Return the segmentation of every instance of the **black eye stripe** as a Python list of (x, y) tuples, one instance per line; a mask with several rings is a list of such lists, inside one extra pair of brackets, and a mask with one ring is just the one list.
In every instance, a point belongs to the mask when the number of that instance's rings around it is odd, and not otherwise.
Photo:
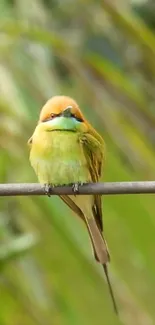
[(57, 116), (50, 117), (52, 116), (49, 117), (41, 121), (44, 122), (46, 122), (51, 120)]
[(72, 114), (71, 113), (71, 117), (75, 118), (77, 121), (82, 122), (83, 122), (83, 119), (77, 117), (76, 115)]
[[(54, 117), (58, 117), (63, 116), (63, 113), (57, 114), (53, 114), (55, 113), (51, 114), (52, 115), (47, 118), (41, 121), (44, 122), (51, 121), (49, 120), (56, 118)], [(72, 114), (71, 113), (71, 117), (75, 118), (78, 122), (83, 122), (83, 119), (82, 118), (78, 118), (76, 115)]]
[(54, 117), (60, 116), (60, 114), (56, 114), (52, 113), (51, 115), (43, 120), (41, 121), (44, 122), (51, 121), (49, 120), (56, 118)]

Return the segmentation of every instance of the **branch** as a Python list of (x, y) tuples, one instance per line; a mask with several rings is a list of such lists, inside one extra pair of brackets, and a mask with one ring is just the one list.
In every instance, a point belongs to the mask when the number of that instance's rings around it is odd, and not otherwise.
[[(155, 181), (140, 181), (136, 182), (120, 182), (98, 183), (92, 183), (81, 185), (79, 185), (79, 190), (77, 194), (87, 195), (88, 194), (101, 194), (105, 195), (116, 194), (140, 194), (155, 193)], [(13, 196), (36, 195), (45, 195), (47, 194), (45, 186), (38, 183), (33, 183), (21, 184), (17, 183), (15, 184), (0, 184), (0, 196)], [(50, 193), (52, 195), (73, 195), (73, 186), (58, 186), (51, 188)]]

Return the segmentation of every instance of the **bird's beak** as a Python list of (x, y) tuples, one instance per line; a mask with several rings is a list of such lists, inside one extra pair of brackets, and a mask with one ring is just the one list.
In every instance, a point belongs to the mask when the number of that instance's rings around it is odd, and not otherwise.
[(67, 117), (71, 117), (72, 115), (71, 111), (72, 107), (73, 106), (69, 106), (62, 112), (62, 116)]

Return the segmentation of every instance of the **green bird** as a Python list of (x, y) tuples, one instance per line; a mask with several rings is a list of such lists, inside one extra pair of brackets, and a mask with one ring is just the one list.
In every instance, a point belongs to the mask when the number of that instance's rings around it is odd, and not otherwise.
[[(33, 134), (28, 142), (30, 146), (30, 160), (31, 164), (34, 169), (40, 183), (44, 184), (48, 186), (75, 184), (80, 184), (92, 182), (98, 182), (101, 177), (103, 164), (105, 157), (105, 148), (103, 139), (84, 117), (76, 101), (69, 97), (65, 96), (54, 96), (44, 105), (41, 111), (39, 121)], [(103, 265), (104, 270), (115, 310), (117, 314), (117, 309), (108, 274), (107, 264), (110, 260), (110, 258), (106, 242), (103, 236), (101, 197), (100, 195), (63, 195), (59, 197), (86, 223), (90, 237), (94, 253), (95, 259)]]

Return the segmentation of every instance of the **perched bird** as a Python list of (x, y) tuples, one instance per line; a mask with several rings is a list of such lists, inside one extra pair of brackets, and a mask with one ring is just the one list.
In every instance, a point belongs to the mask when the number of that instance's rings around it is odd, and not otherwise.
[[(102, 138), (97, 132), (87, 121), (84, 117), (76, 101), (69, 97), (65, 96), (54, 96), (44, 105), (41, 111), (39, 121), (33, 134), (28, 143), (30, 146), (30, 162), (35, 171), (40, 183), (50, 186), (58, 185), (81, 184), (91, 182), (98, 182), (102, 173), (102, 167), (105, 156), (104, 142)], [(61, 198), (86, 224), (90, 237), (94, 253), (95, 259), (103, 265), (115, 311), (117, 312), (117, 309), (108, 274), (107, 264), (110, 260), (110, 258), (106, 242), (103, 236), (101, 197), (100, 195), (78, 195), (62, 195)]]

